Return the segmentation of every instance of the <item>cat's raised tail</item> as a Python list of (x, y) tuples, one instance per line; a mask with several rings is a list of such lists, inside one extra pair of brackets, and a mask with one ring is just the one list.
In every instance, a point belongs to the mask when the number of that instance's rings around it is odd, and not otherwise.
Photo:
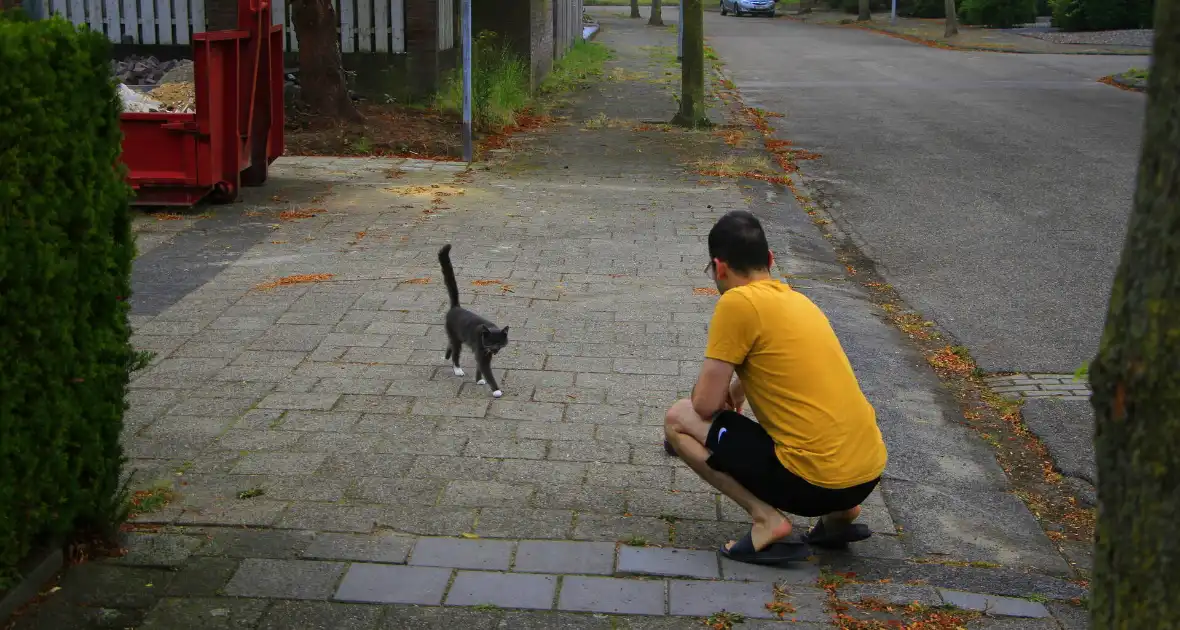
[(449, 255), (451, 248), (451, 244), (447, 244), (439, 250), (438, 256), (450, 300), (450, 304), (451, 308), (459, 307), (459, 292), (452, 264)]

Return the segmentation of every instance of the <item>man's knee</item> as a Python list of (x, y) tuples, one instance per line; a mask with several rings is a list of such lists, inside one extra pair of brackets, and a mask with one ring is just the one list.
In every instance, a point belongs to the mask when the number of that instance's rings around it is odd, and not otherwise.
[(683, 430), (687, 425), (685, 421), (696, 417), (696, 413), (693, 409), (691, 400), (687, 399), (680, 399), (673, 404), (667, 411), (665, 417), (665, 427), (669, 430), (681, 432), (687, 432)]

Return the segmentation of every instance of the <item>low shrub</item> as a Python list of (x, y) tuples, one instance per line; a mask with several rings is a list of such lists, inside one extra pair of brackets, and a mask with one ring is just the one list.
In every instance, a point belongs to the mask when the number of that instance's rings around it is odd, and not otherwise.
[(1017, 25), (1035, 22), (1036, 16), (1036, 0), (962, 0), (959, 6), (959, 16), (964, 24), (985, 26), (992, 28), (1010, 28)]
[(128, 210), (129, 192), (120, 163), (120, 104), (110, 76), (110, 47), (105, 37), (56, 17), (35, 22), (10, 12), (0, 18), (0, 366), (0, 564), (0, 592), (16, 579), (16, 566), (35, 546), (60, 542), (82, 528), (109, 532), (125, 515), (126, 503), (118, 485), (123, 458), (120, 444), (126, 389), (135, 356), (130, 346), (127, 310), (134, 245)]
[(1082, 31), (1151, 28), (1154, 8), (1154, 0), (1049, 0), (1052, 7), (1052, 24), (1068, 31)]
[(899, 14), (909, 17), (932, 19), (940, 19), (945, 18), (945, 4), (944, 0), (910, 0), (905, 5), (905, 9), (899, 2)]

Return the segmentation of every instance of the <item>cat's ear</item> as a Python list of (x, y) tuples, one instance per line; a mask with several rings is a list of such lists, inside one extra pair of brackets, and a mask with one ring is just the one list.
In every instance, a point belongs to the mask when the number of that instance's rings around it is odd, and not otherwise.
[(509, 326), (504, 326), (500, 331), (500, 332), (505, 334), (508, 332), (509, 328)]

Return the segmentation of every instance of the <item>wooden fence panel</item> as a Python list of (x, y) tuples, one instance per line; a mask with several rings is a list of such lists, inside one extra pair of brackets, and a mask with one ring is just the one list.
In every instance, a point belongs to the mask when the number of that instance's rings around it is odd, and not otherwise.
[[(41, 15), (59, 14), (74, 24), (87, 24), (92, 30), (102, 33), (112, 42), (122, 43), (125, 37), (130, 37), (132, 42), (141, 44), (190, 45), (192, 34), (206, 31), (204, 0), (30, 0), (45, 9)], [(404, 0), (335, 0), (339, 21), (341, 52), (405, 52), (404, 17)], [(284, 44), (287, 51), (298, 52), (298, 44), (290, 18), (288, 0), (273, 0), (273, 24), (282, 24), (286, 35)], [(451, 48), (454, 38), (453, 0), (438, 0), (440, 49)]]

